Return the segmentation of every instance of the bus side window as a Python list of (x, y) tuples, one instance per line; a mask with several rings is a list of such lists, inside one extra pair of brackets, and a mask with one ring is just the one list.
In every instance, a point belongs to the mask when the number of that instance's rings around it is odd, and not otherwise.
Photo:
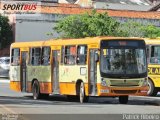
[(44, 65), (49, 65), (50, 63), (50, 51), (51, 51), (50, 47), (43, 47), (42, 50), (42, 55), (41, 64)]
[(30, 53), (31, 57), (30, 56), (31, 59), (31, 64), (35, 66), (42, 64), (41, 63), (41, 48), (31, 48), (31, 55)]
[(76, 46), (65, 46), (65, 52), (64, 59), (64, 63), (67, 64), (72, 65), (76, 63)]
[(11, 65), (16, 66), (18, 66), (20, 63), (20, 49), (16, 48), (14, 49), (12, 49), (11, 61)]
[(79, 45), (77, 49), (77, 64), (86, 64), (87, 58), (87, 46), (85, 45)]
[(159, 64), (160, 64), (160, 51), (159, 53), (160, 49), (160, 46), (152, 46), (151, 49), (151, 54), (150, 63)]

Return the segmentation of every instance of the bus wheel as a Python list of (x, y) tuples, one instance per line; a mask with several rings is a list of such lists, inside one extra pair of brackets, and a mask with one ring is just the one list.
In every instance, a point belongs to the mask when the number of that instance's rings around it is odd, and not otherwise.
[(128, 96), (119, 96), (119, 103), (122, 104), (127, 104), (128, 102)]
[(152, 81), (149, 79), (148, 82), (149, 89), (147, 93), (149, 96), (156, 96), (158, 92), (155, 87)]
[(39, 84), (37, 80), (36, 79), (33, 83), (32, 88), (33, 95), (33, 99), (35, 99), (35, 100), (40, 98), (40, 89)]
[(87, 102), (88, 102), (89, 98), (89, 97), (85, 95), (85, 91), (84, 84), (85, 83), (81, 82), (79, 92), (80, 90), (79, 95), (79, 97), (80, 103)]

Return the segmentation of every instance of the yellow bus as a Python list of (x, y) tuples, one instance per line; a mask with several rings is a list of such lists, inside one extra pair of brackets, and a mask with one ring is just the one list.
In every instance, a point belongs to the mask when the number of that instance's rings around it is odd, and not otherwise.
[(35, 42), (19, 42), (11, 44), (11, 55), (10, 78), (10, 87), (12, 90), (33, 93), (33, 98), (35, 99), (48, 97), (50, 94), (54, 94), (67, 95), (68, 99), (76, 98), (82, 103), (88, 101), (89, 96), (114, 96), (119, 97), (119, 102), (125, 105), (128, 101), (128, 95), (147, 95), (148, 88), (147, 73), (147, 65), (146, 48), (144, 40), (139, 38), (104, 37), (92, 37), (94, 38), (72, 39), (67, 39), (51, 40)]
[(156, 96), (158, 92), (159, 90), (160, 92), (160, 38), (152, 39), (146, 38), (145, 40), (147, 47), (147, 56), (148, 66), (148, 70), (149, 80), (148, 78), (149, 88), (148, 95), (152, 96)]

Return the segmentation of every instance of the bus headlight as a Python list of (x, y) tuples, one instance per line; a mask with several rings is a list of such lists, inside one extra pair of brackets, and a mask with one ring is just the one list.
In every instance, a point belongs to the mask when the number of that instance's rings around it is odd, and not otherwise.
[(105, 81), (102, 77), (101, 79), (101, 86), (107, 86), (106, 79)]

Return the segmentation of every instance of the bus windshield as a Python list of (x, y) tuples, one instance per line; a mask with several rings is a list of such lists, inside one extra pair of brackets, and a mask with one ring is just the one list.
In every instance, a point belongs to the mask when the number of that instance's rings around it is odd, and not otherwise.
[(113, 47), (108, 46), (108, 48), (102, 48), (101, 51), (101, 71), (102, 75), (105, 75), (109, 77), (141, 77), (139, 76), (144, 77), (144, 76), (147, 72), (146, 60), (145, 49), (143, 48), (134, 47), (130, 46), (111, 46)]

